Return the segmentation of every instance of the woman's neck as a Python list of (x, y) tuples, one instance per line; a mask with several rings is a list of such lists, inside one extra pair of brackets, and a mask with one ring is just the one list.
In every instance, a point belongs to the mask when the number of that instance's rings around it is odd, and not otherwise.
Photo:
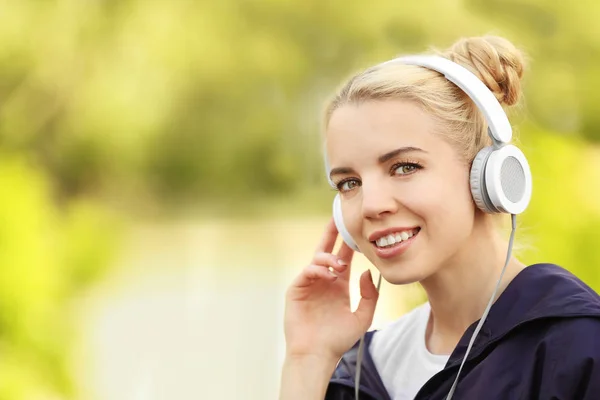
[[(499, 278), (506, 259), (507, 243), (490, 229), (481, 229), (479, 234), (474, 231), (469, 245), (465, 247), (465, 251), (458, 253), (438, 272), (421, 283), (427, 294), (432, 310), (427, 329), (426, 342), (430, 351), (435, 354), (450, 354), (468, 327), (474, 322), (480, 319), (487, 305)], [(508, 284), (525, 266), (514, 258), (511, 258), (499, 287), (496, 300)]]

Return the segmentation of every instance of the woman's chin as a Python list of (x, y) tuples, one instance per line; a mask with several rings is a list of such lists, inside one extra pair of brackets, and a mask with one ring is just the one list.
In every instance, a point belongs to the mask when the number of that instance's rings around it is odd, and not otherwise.
[(402, 256), (391, 258), (381, 258), (375, 253), (377, 252), (370, 250), (362, 253), (367, 259), (382, 275), (382, 276), (388, 283), (396, 285), (404, 285), (419, 282), (428, 277), (431, 274), (424, 273), (427, 269), (420, 259), (410, 254), (406, 254)]
[(389, 283), (393, 285), (406, 285), (419, 282), (423, 279), (420, 276), (403, 274), (402, 275), (398, 274), (383, 274), (383, 278)]
[(387, 282), (394, 285), (404, 285), (419, 282), (427, 278), (427, 274), (422, 273), (424, 268), (418, 267), (414, 264), (410, 265), (402, 265), (405, 263), (396, 263), (392, 264), (388, 263), (384, 263), (376, 260), (373, 264), (379, 271)]

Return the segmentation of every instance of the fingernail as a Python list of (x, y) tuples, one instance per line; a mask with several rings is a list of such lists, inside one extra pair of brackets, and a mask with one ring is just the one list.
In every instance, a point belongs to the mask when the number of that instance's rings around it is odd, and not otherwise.
[(337, 277), (337, 275), (332, 269), (328, 269), (329, 273), (332, 275)]
[(342, 266), (347, 266), (347, 264), (344, 260), (338, 259), (338, 264)]

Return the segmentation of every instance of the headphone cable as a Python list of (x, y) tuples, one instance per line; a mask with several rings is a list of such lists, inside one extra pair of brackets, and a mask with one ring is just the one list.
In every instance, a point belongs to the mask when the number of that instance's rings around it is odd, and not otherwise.
[(455, 392), (459, 377), (465, 362), (477, 336), (485, 321), (493, 303), (506, 269), (511, 257), (516, 227), (516, 215), (511, 213), (511, 219), (512, 227), (509, 242), (506, 260), (493, 293), (483, 314), (471, 338), (465, 356), (464, 356), (454, 382), (447, 396), (446, 400), (451, 400)]

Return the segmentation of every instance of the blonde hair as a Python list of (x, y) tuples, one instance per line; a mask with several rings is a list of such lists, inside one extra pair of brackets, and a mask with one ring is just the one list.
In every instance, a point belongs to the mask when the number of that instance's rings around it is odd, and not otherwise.
[[(460, 89), (437, 72), (422, 67), (397, 63), (386, 63), (377, 65), (355, 75), (344, 84), (326, 108), (325, 123), (326, 128), (334, 111), (345, 104), (362, 102), (372, 100), (408, 100), (416, 102), (430, 115), (435, 119), (440, 134), (452, 143), (465, 161), (471, 161), (480, 149), (491, 144), (487, 131), (487, 124), (482, 114), (470, 98)], [(439, 55), (455, 62), (470, 70), (488, 87), (503, 106), (510, 106), (518, 103), (521, 96), (521, 80), (525, 67), (525, 55), (509, 41), (501, 37), (493, 36), (462, 38), (445, 51), (434, 51)]]

